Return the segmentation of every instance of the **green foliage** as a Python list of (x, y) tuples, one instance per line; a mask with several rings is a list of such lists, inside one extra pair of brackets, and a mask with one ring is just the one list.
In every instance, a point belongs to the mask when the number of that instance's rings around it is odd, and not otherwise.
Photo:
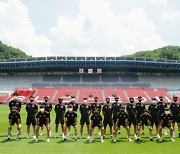
[(161, 59), (170, 60), (180, 60), (180, 47), (178, 46), (168, 46), (160, 48), (159, 48), (152, 51), (141, 51), (131, 55), (129, 55), (127, 56), (134, 57), (149, 58)]
[(8, 46), (4, 44), (0, 41), (0, 59), (4, 59), (19, 58), (26, 58), (31, 57), (27, 55), (22, 51), (18, 49), (16, 49), (12, 47)]

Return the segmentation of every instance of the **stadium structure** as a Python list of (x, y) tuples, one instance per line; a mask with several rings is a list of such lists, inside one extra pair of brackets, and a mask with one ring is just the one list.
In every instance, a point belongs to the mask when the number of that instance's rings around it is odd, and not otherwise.
[(82, 102), (84, 97), (87, 97), (89, 102), (93, 101), (95, 96), (99, 97), (99, 102), (103, 102), (106, 97), (110, 97), (112, 101), (115, 95), (120, 98), (119, 102), (127, 103), (129, 97), (133, 97), (136, 99), (139, 95), (142, 96), (145, 103), (149, 103), (152, 97), (158, 98), (160, 95), (164, 96), (167, 102), (171, 102), (173, 94), (179, 95), (180, 83), (180, 61), (168, 61), (160, 59), (130, 58), (132, 57), (36, 57), (38, 58), (19, 59), (0, 60), (0, 104), (7, 104), (12, 98), (12, 94), (16, 91), (23, 103), (27, 103), (29, 95), (33, 95), (38, 103), (43, 101), (44, 96), (48, 96), (50, 100), (53, 104), (57, 103), (59, 97), (63, 98), (65, 102), (71, 100), (71, 96), (75, 96), (78, 103)]

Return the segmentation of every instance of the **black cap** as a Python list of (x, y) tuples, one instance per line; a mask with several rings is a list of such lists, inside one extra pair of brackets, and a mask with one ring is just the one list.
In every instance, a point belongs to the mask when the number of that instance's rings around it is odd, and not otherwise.
[(71, 96), (71, 98), (75, 98), (75, 96)]
[(48, 96), (45, 96), (44, 99), (47, 99), (45, 98), (49, 99)]
[(69, 108), (73, 108), (73, 105), (69, 104), (68, 107)]
[(152, 100), (156, 100), (156, 98), (154, 97), (152, 98), (150, 99)]
[(119, 99), (120, 98), (116, 96), (115, 99)]
[(143, 96), (138, 96), (138, 99), (141, 99), (142, 97)]
[(58, 101), (63, 101), (63, 98), (58, 98)]
[(130, 96), (129, 101), (132, 100), (134, 101), (134, 99), (135, 98), (131, 97)]
[(159, 99), (163, 99), (163, 96), (159, 96)]
[(173, 100), (175, 98), (178, 98), (178, 96), (173, 96)]
[(15, 92), (14, 91), (13, 96), (18, 96), (18, 94), (19, 93)]
[(107, 96), (106, 100), (110, 100), (109, 96), (108, 98)]
[(98, 99), (97, 95), (95, 98), (94, 96), (94, 99)]
[(29, 96), (29, 98), (34, 98), (34, 96)]
[(87, 100), (87, 97), (84, 97), (83, 100)]

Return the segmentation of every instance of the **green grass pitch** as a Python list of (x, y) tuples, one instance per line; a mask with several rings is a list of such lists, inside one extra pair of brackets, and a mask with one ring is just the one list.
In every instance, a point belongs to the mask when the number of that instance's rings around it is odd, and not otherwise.
[[(9, 110), (8, 106), (2, 105), (0, 107), (0, 153), (3, 154), (9, 153), (8, 154), (14, 153), (13, 154), (19, 153), (26, 154), (41, 154), (39, 153), (47, 154), (51, 153), (72, 154), (103, 154), (130, 154), (130, 153), (134, 154), (138, 153), (139, 154), (149, 153), (150, 154), (154, 153), (161, 154), (180, 154), (180, 138), (175, 138), (175, 142), (171, 142), (168, 135), (163, 137), (164, 141), (160, 143), (155, 140), (157, 140), (155, 130), (153, 131), (154, 137), (154, 141), (152, 142), (149, 141), (147, 128), (145, 128), (145, 136), (141, 135), (141, 141), (137, 143), (134, 141), (133, 134), (132, 136), (133, 142), (128, 142), (126, 137), (126, 133), (124, 129), (125, 128), (121, 128), (121, 135), (117, 135), (117, 143), (112, 143), (109, 133), (109, 129), (107, 129), (107, 133), (106, 138), (104, 143), (100, 143), (100, 136), (97, 135), (99, 129), (95, 128), (95, 141), (89, 144), (86, 138), (87, 134), (84, 126), (84, 132), (86, 135), (84, 135), (84, 139), (79, 139), (75, 143), (74, 140), (73, 130), (71, 127), (71, 134), (72, 135), (68, 136), (69, 141), (65, 143), (62, 142), (62, 138), (54, 138), (54, 133), (55, 127), (54, 123), (55, 117), (54, 109), (51, 113), (51, 124), (52, 136), (49, 143), (46, 142), (46, 131), (44, 128), (44, 135), (39, 137), (39, 142), (36, 144), (32, 138), (26, 140), (26, 126), (25, 124), (26, 120), (26, 116), (25, 107), (23, 106), (21, 111), (22, 127), (22, 140), (18, 140), (16, 135), (17, 131), (15, 125), (12, 132), (12, 140), (6, 141), (7, 136), (8, 118)], [(78, 126), (79, 126), (80, 114), (78, 117)], [(176, 136), (178, 135), (177, 128), (176, 129)], [(133, 127), (130, 132), (133, 133)], [(80, 127), (77, 128), (79, 132)], [(169, 135), (169, 130), (168, 133)]]

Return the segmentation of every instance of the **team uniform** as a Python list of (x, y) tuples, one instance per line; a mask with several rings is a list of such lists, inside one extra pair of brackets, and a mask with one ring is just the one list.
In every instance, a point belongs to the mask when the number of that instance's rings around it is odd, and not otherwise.
[(47, 103), (45, 102), (41, 104), (41, 105), (45, 106), (44, 111), (46, 111), (49, 115), (49, 124), (51, 122), (50, 113), (52, 109), (52, 104), (51, 103)]
[(144, 112), (145, 108), (145, 104), (144, 106), (141, 102), (137, 102), (139, 103), (136, 103), (136, 117), (138, 124), (140, 121), (140, 117)]
[(91, 104), (91, 110), (93, 114), (94, 110), (98, 108), (100, 114), (101, 110), (101, 104), (97, 102), (95, 102)]
[(71, 126), (75, 127), (76, 124), (75, 121), (76, 123), (75, 118), (77, 118), (77, 113), (73, 111), (74, 112), (71, 112), (67, 111), (65, 115), (66, 121), (66, 125), (67, 127)]
[(134, 105), (130, 103), (128, 103), (126, 107), (126, 110), (128, 114), (128, 117), (129, 127), (131, 124), (136, 125), (137, 125), (136, 116), (136, 109), (135, 105)]
[(19, 100), (15, 99), (14, 99), (10, 101), (9, 104), (10, 111), (11, 111), (13, 107), (17, 107), (17, 111), (20, 112), (21, 110), (21, 102)]
[(112, 102), (113, 114), (113, 119), (114, 125), (116, 123), (117, 117), (117, 113), (119, 112), (121, 105), (119, 103), (115, 102), (113, 104)]
[(91, 107), (89, 105), (85, 104), (81, 104), (80, 107), (81, 118), (80, 121), (80, 125), (84, 125), (86, 122), (86, 125), (89, 125), (90, 123), (89, 117), (91, 109)]
[(26, 124), (27, 125), (31, 125), (31, 123), (34, 127), (36, 125), (36, 121), (35, 116), (38, 110), (38, 106), (36, 104), (28, 103), (26, 106), (27, 115)]
[(37, 125), (41, 127), (44, 125), (47, 126), (49, 123), (49, 113), (46, 111), (42, 112), (38, 112), (36, 116), (37, 120)]
[(68, 105), (68, 106), (71, 105), (73, 106), (73, 111), (76, 112), (77, 112), (78, 108), (78, 104), (74, 102), (70, 102)]
[(148, 107), (148, 111), (150, 112), (151, 118), (151, 126), (153, 126), (155, 124), (157, 127), (159, 124), (159, 109), (160, 111), (159, 106), (152, 104)]
[(172, 103), (170, 106), (170, 110), (172, 114), (172, 123), (177, 123), (175, 122), (180, 123), (180, 104), (176, 103)]
[(165, 112), (165, 108), (167, 107), (167, 104), (162, 101), (159, 101), (157, 104), (157, 105), (159, 109), (159, 117), (158, 117), (160, 121), (161, 115)]
[(64, 118), (65, 110), (65, 106), (62, 104), (56, 104), (55, 106), (55, 110), (56, 116), (55, 123), (56, 125), (61, 124), (63, 125), (64, 123)]
[(109, 104), (105, 104), (107, 105), (104, 105), (102, 111), (103, 111), (104, 119), (103, 124), (105, 128), (106, 128), (108, 124), (111, 128), (113, 125), (112, 115), (113, 109), (112, 111), (112, 106), (109, 105)]
[(10, 126), (11, 125), (15, 126), (13, 125), (15, 124), (19, 125), (21, 123), (19, 123), (21, 119), (20, 115), (17, 111), (14, 115), (11, 111), (11, 113), (9, 115)]

